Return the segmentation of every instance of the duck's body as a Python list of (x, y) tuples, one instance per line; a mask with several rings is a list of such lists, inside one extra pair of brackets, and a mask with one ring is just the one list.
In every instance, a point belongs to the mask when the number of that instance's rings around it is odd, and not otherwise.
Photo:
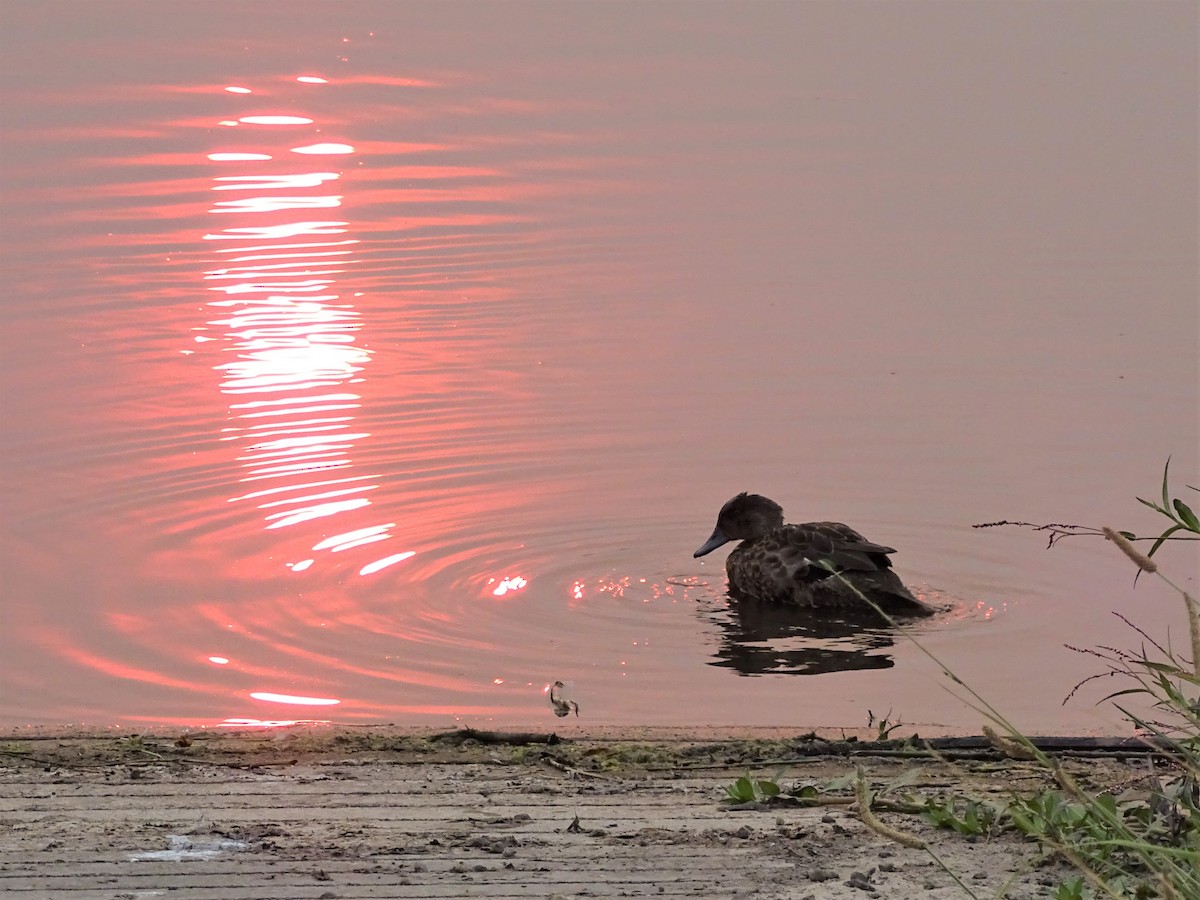
[(785, 525), (781, 507), (765, 497), (743, 493), (724, 504), (711, 538), (693, 554), (697, 558), (731, 540), (742, 540), (725, 561), (731, 593), (763, 601), (787, 603), (820, 609), (870, 611), (870, 604), (863, 602), (860, 593), (887, 612), (902, 615), (931, 615), (935, 610), (914, 596), (895, 575), (888, 557), (895, 549), (870, 542), (850, 527), (833, 521)]

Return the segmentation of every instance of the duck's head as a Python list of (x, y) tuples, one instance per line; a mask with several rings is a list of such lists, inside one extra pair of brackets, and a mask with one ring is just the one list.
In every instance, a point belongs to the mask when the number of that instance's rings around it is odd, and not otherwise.
[(730, 500), (721, 508), (714, 531), (710, 537), (693, 555), (698, 558), (710, 552), (725, 543), (734, 540), (754, 540), (782, 526), (784, 521), (782, 508), (775, 502), (763, 496), (743, 492)]

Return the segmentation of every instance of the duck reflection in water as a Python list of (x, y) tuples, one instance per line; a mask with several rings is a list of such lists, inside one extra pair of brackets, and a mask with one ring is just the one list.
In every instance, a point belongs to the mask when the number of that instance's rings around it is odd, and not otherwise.
[[(890, 567), (893, 548), (873, 543), (848, 526), (833, 521), (785, 525), (781, 506), (766, 497), (742, 492), (722, 506), (713, 534), (693, 555), (700, 557), (732, 540), (742, 541), (725, 560), (734, 622), (725, 626), (726, 645), (719, 654), (728, 664), (745, 673), (780, 671), (807, 673), (892, 666), (890, 657), (869, 652), (893, 644), (882, 616), (858, 595), (865, 596), (891, 617), (929, 616), (936, 610), (913, 595)], [(805, 646), (789, 650), (761, 646), (764, 641), (789, 637), (804, 639)]]
[(731, 668), (744, 675), (775, 674), (807, 675), (841, 671), (891, 668), (895, 663), (886, 650), (894, 645), (893, 635), (877, 616), (831, 615), (827, 611), (731, 596), (727, 612), (723, 610), (713, 618), (721, 630), (721, 642), (710, 665)]

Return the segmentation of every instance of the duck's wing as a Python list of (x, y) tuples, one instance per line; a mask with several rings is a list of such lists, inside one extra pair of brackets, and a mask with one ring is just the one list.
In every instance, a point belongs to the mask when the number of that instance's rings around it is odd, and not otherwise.
[(816, 570), (821, 571), (820, 562), (825, 562), (838, 571), (855, 571), (872, 572), (892, 568), (888, 555), (896, 551), (892, 548), (871, 542), (850, 527), (837, 522), (814, 522), (783, 526), (768, 537), (775, 538), (793, 554), (801, 554), (816, 565)]

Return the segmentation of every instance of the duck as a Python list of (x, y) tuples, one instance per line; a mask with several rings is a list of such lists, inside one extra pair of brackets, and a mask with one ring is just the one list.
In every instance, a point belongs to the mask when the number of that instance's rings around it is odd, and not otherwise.
[(936, 609), (913, 595), (893, 570), (889, 555), (896, 552), (893, 548), (873, 543), (845, 524), (834, 522), (785, 523), (782, 506), (764, 496), (743, 492), (722, 505), (712, 535), (693, 553), (696, 559), (733, 540), (742, 541), (725, 560), (731, 596), (838, 613), (873, 612), (860, 593), (889, 615), (930, 616)]

